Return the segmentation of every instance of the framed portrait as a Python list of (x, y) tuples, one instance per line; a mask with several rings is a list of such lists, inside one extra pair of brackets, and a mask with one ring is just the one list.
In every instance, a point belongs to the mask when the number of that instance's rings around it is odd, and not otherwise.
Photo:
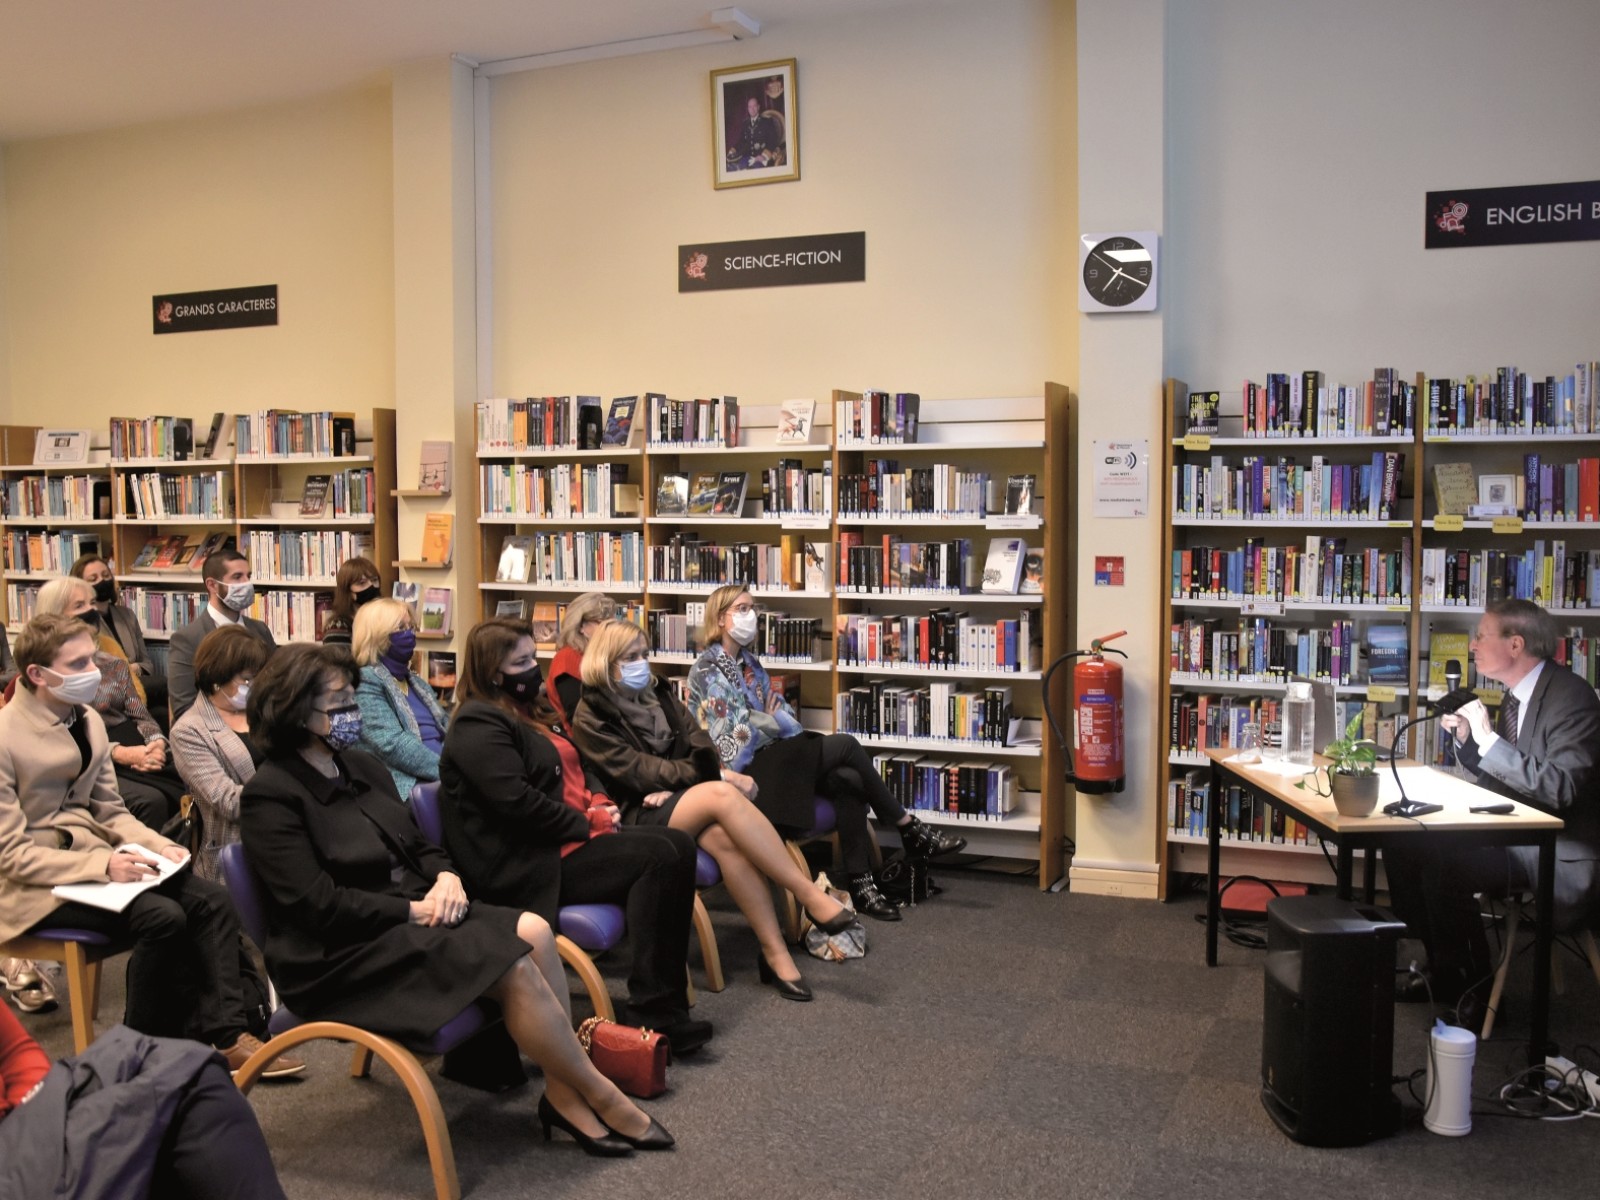
[(789, 59), (711, 72), (714, 178), (716, 189), (799, 180), (800, 176), (798, 105), (795, 59)]

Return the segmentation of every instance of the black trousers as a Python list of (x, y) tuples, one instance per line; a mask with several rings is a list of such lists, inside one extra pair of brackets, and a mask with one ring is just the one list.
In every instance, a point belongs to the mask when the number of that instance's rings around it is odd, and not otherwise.
[(127, 996), (124, 1024), (150, 1036), (183, 1036), (188, 1015), (180, 984), (186, 968), (198, 985), (193, 1023), (202, 1040), (219, 1047), (229, 1046), (246, 1027), (239, 970), (240, 925), (223, 886), (197, 878), (191, 867), (141, 894), (120, 914), (74, 902), (64, 903), (36, 926), (85, 929), (135, 944), (127, 967)]
[(835, 804), (841, 855), (846, 873), (853, 877), (871, 872), (871, 833), (867, 819), (868, 807), (884, 824), (897, 825), (906, 817), (903, 808), (896, 802), (882, 778), (874, 768), (868, 753), (852, 735), (840, 733), (823, 736), (817, 791)]
[(687, 952), (695, 890), (696, 843), (688, 833), (664, 826), (626, 825), (620, 832), (593, 838), (562, 859), (559, 904), (608, 903), (624, 905), (633, 954), (629, 978), (629, 1009), (638, 1023), (664, 1023), (687, 1015)]
[(264, 1137), (248, 1100), (240, 1093), (223, 1063), (214, 1060), (185, 1088), (159, 1152), (150, 1193), (151, 1197), (175, 1197), (187, 1200), (284, 1200), (285, 1195), (280, 1185)]
[(1495, 971), (1476, 893), (1500, 897), (1530, 885), (1518, 862), (1501, 847), (1451, 847), (1446, 843), (1430, 843), (1424, 835), (1384, 849), (1383, 857), (1393, 911), (1407, 924), (1412, 935), (1422, 940), (1428, 951), (1434, 1000), (1454, 1004), (1465, 990), (1483, 985)]

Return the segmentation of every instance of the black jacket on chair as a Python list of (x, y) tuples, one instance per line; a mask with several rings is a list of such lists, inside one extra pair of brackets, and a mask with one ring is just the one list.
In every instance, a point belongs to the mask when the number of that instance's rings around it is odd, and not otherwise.
[[(1562, 818), (1565, 826), (1557, 841), (1554, 892), (1556, 929), (1569, 930), (1600, 914), (1600, 770), (1600, 699), (1586, 682), (1555, 662), (1546, 661), (1532, 694), (1520, 713), (1516, 745), (1502, 739), (1483, 757), (1472, 740), (1456, 747), (1458, 762), (1476, 773), (1479, 785)], [(1508, 847), (1508, 854), (1519, 860), (1529, 881), (1537, 877), (1537, 847)]]
[(474, 699), (460, 706), (452, 717), (440, 758), (442, 824), (447, 852), (458, 866), (468, 892), (493, 903), (527, 908), (556, 926), (561, 873), (560, 850), (564, 843), (587, 841), (591, 832), (586, 816), (562, 801), (561, 763), (555, 747), (542, 733), (493, 703)]
[(673, 734), (673, 745), (660, 756), (649, 750), (608, 690), (586, 687), (573, 720), (574, 738), (587, 763), (604, 783), (606, 793), (624, 810), (640, 805), (644, 796), (657, 791), (676, 791), (721, 778), (721, 761), (708, 734), (700, 728), (664, 681), (656, 677), (651, 683)]

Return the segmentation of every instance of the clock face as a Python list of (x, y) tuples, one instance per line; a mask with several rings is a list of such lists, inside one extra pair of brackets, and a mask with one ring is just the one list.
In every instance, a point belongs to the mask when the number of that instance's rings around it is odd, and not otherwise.
[(1080, 259), (1081, 267), (1080, 308), (1086, 311), (1147, 311), (1156, 308), (1157, 237), (1153, 233), (1085, 235), (1080, 239)]

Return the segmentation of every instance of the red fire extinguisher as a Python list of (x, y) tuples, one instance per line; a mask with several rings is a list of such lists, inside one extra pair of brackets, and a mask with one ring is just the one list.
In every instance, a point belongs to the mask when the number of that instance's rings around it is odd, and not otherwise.
[[(1124, 791), (1125, 782), (1123, 671), (1119, 664), (1106, 660), (1107, 653), (1127, 658), (1123, 651), (1105, 648), (1105, 643), (1126, 635), (1125, 630), (1092, 640), (1089, 650), (1074, 650), (1052, 663), (1043, 680), (1046, 714), (1067, 761), (1066, 777), (1079, 792), (1101, 794)], [(1059, 666), (1079, 658), (1072, 675), (1073, 744), (1069, 749), (1050, 704), (1050, 678)]]

